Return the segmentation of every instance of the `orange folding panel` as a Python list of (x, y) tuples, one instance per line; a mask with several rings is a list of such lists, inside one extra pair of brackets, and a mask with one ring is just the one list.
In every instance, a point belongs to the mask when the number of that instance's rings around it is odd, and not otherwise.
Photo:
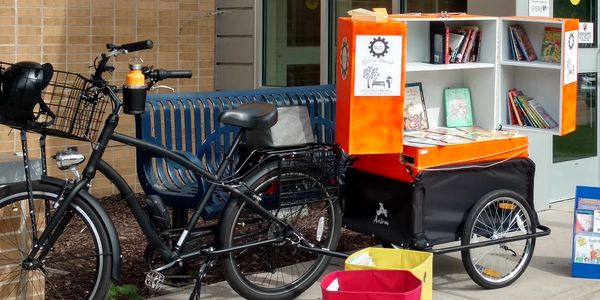
[(406, 23), (392, 20), (381, 23), (362, 21), (353, 21), (349, 18), (340, 18), (338, 25), (336, 97), (336, 142), (346, 151), (350, 154), (400, 153), (402, 149), (403, 119), (403, 107), (405, 76)]
[[(560, 135), (562, 135), (575, 131), (576, 127), (577, 85), (576, 79), (574, 82), (567, 83), (563, 83), (562, 94), (562, 109)], [(563, 19), (564, 21), (563, 37), (562, 39), (566, 44), (564, 48), (571, 47), (577, 47), (577, 39), (572, 37), (573, 33), (579, 30), (579, 20), (575, 19)], [(568, 66), (570, 64), (565, 56), (567, 51), (562, 51), (562, 61), (568, 63), (563, 63), (562, 72), (574, 72), (575, 79), (577, 75), (576, 72), (577, 68), (576, 61), (574, 66)]]
[(480, 141), (470, 143), (441, 146), (417, 147), (405, 145), (403, 154), (359, 155), (353, 165), (357, 169), (371, 173), (399, 180), (412, 182), (418, 173), (429, 168), (443, 167), (450, 167), (454, 164), (476, 163), (481, 162), (515, 158), (518, 157), (528, 157), (528, 140), (526, 136), (520, 136), (509, 139)]

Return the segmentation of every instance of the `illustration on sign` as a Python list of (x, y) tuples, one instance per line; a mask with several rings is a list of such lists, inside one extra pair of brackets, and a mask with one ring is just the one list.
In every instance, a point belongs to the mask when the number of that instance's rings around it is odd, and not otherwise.
[(565, 58), (564, 73), (564, 84), (568, 84), (577, 81), (577, 64), (578, 34), (578, 30), (571, 31), (565, 32), (565, 39), (566, 41), (564, 57)]
[(375, 36), (371, 35), (358, 35), (356, 38), (356, 48), (354, 92), (355, 96), (400, 96), (401, 92), (401, 87), (402, 37), (390, 35)]

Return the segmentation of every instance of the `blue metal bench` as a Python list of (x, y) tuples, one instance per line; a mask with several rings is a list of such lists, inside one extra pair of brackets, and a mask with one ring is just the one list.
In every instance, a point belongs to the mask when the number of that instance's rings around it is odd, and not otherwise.
[[(146, 141), (178, 152), (197, 164), (201, 164), (210, 170), (215, 171), (234, 138), (238, 128), (221, 124), (217, 118), (222, 111), (235, 107), (241, 103), (259, 101), (273, 103), (277, 106), (303, 105), (308, 106), (316, 142), (333, 143), (335, 127), (335, 85), (322, 85), (320, 86), (311, 86), (197, 93), (152, 94), (147, 97), (146, 112), (136, 116), (136, 136)], [(177, 164), (158, 157), (152, 157), (147, 152), (137, 150), (137, 171), (139, 180), (146, 195), (159, 195), (166, 205), (176, 208), (194, 208), (207, 186), (187, 170)], [(219, 215), (225, 203), (226, 195), (216, 192), (211, 202), (203, 213), (203, 218), (213, 218)]]

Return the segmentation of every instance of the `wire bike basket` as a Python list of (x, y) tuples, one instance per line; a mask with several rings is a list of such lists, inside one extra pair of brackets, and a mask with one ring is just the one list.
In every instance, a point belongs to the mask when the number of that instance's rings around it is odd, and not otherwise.
[[(78, 140), (94, 142), (97, 138), (106, 108), (110, 99), (97, 88), (87, 79), (79, 74), (64, 71), (54, 70), (50, 81), (46, 87), (41, 93), (41, 101), (32, 109), (36, 120), (23, 122), (12, 120), (8, 117), (0, 117), (0, 123), (21, 130), (25, 130), (51, 136), (55, 136)], [(0, 71), (4, 72), (15, 64), (0, 62)], [(22, 82), (23, 86), (28, 86), (29, 82)], [(20, 80), (34, 80), (36, 79), (22, 78)], [(11, 114), (9, 106), (7, 113)], [(19, 93), (18, 90), (12, 93)], [(11, 101), (10, 97), (6, 100)]]
[(277, 180), (270, 185), (261, 196), (261, 205), (268, 209), (274, 209), (304, 205), (316, 202), (337, 201), (340, 183), (339, 173), (340, 151), (338, 147), (324, 144), (309, 144), (301, 147), (280, 148), (265, 152), (266, 160), (274, 159), (278, 162), (277, 175)]
[(340, 154), (338, 148), (327, 145), (317, 144), (310, 146), (303, 150), (282, 154), (279, 158), (280, 181), (279, 190), (281, 207), (318, 202), (331, 199), (334, 201), (338, 198), (339, 190), (339, 168)]

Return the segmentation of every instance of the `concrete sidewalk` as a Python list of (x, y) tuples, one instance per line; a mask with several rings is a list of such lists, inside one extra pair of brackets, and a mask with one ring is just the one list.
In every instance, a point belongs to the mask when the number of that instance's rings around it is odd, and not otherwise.
[[(573, 215), (573, 200), (554, 204), (548, 209), (538, 213), (541, 223), (551, 228), (552, 232), (550, 236), (542, 237), (537, 240), (534, 255), (525, 273), (512, 285), (502, 289), (492, 290), (485, 290), (473, 283), (464, 270), (459, 253), (434, 256), (434, 290), (433, 299), (509, 299), (513, 300), (522, 299), (600, 299), (600, 280), (578, 279), (570, 277), (571, 246)], [(230, 289), (226, 281), (203, 287), (202, 294), (202, 299), (243, 299)], [(156, 300), (179, 300), (188, 299), (191, 289), (185, 288), (170, 294), (152, 298)], [(321, 293), (318, 282), (296, 299), (321, 299)], [(332, 271), (343, 269), (343, 260), (335, 259), (325, 274)]]

